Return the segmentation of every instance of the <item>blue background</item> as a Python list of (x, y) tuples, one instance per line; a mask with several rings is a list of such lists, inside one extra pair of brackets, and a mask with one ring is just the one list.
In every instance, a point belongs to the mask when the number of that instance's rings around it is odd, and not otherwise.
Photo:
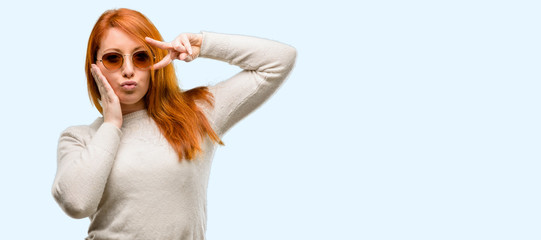
[[(124, 6), (141, 11), (154, 22), (167, 41), (183, 32), (209, 31), (250, 35), (277, 40), (295, 46), (299, 52), (296, 67), (283, 87), (263, 106), (233, 128), (224, 138), (226, 146), (219, 148), (214, 160), (208, 195), (208, 239), (492, 239), (541, 239), (540, 150), (541, 139), (540, 90), (541, 37), (539, 29), (541, 4), (537, 1), (456, 1), (397, 1), (296, 1), (284, 0), (262, 1), (235, 0), (223, 1), (11, 1), (0, 8), (1, 77), (0, 174), (1, 203), (0, 222), (2, 239), (83, 239), (90, 221), (70, 219), (55, 203), (50, 191), (56, 170), (56, 145), (60, 132), (68, 126), (91, 123), (99, 114), (89, 103), (83, 69), (86, 45), (92, 26), (103, 11)], [(182, 88), (218, 83), (240, 70), (236, 67), (207, 59), (198, 59), (191, 63), (175, 62)]]

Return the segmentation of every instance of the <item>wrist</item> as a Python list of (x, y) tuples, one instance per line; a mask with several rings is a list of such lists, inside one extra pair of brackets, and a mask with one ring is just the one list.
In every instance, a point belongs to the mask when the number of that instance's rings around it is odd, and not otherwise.
[(122, 121), (114, 120), (106, 119), (105, 118), (104, 123), (108, 123), (113, 125), (119, 129), (120, 129), (122, 125)]
[(201, 46), (203, 41), (203, 34), (201, 33), (195, 33), (198, 45), (197, 43), (197, 45)]

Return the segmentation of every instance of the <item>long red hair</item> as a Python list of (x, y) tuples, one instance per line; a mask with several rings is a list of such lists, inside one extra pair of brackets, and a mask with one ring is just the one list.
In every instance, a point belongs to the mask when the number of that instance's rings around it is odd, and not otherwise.
[[(183, 92), (179, 87), (173, 64), (170, 64), (163, 68), (158, 70), (151, 70), (149, 88), (144, 98), (148, 114), (155, 121), (163, 135), (178, 154), (180, 159), (193, 159), (197, 153), (201, 151), (201, 143), (204, 137), (208, 135), (212, 141), (223, 144), (209, 123), (206, 117), (194, 102), (199, 99), (213, 106), (213, 95), (209, 92), (207, 87), (199, 87)], [(100, 98), (100, 93), (90, 70), (91, 64), (96, 63), (99, 44), (106, 31), (111, 28), (117, 28), (127, 33), (143, 45), (145, 49), (155, 56), (155, 63), (166, 57), (168, 51), (150, 46), (145, 40), (147, 36), (157, 40), (163, 41), (162, 36), (154, 25), (142, 13), (128, 9), (122, 8), (107, 11), (102, 14), (96, 23), (90, 35), (87, 48), (85, 68), (88, 90), (91, 101), (98, 111), (103, 114), (103, 110), (99, 102)]]

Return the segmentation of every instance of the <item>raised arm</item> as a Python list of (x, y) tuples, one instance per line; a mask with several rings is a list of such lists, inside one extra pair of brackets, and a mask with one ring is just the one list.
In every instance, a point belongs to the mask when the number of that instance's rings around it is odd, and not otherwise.
[(215, 99), (215, 106), (208, 114), (210, 119), (214, 124), (218, 134), (222, 135), (226, 132), (236, 123), (249, 114), (269, 98), (285, 80), (292, 69), (296, 58), (296, 50), (291, 46), (270, 40), (240, 35), (233, 35), (203, 32), (203, 39), (200, 57), (210, 58), (226, 62), (240, 67), (244, 70), (234, 76), (211, 87), (210, 90), (213, 94)]
[(258, 107), (276, 91), (286, 78), (293, 67), (296, 57), (296, 50), (291, 46), (270, 40), (246, 36), (203, 32), (202, 34), (186, 33), (181, 34), (171, 42), (162, 42), (147, 37), (147, 41), (152, 45), (170, 51), (167, 56), (152, 67), (157, 70), (169, 64), (176, 59), (189, 62), (198, 57), (210, 58), (226, 62), (241, 67), (243, 71), (224, 81), (210, 87), (210, 91), (214, 94), (215, 105), (212, 109), (203, 107), (217, 134), (222, 135), (235, 124)]

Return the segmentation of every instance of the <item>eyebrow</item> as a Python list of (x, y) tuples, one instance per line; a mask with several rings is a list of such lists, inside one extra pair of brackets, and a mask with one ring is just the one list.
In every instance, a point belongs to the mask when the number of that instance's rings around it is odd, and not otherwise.
[[(103, 53), (109, 52), (111, 50), (117, 52), (122, 53), (122, 51), (120, 49), (116, 48), (110, 48), (103, 50)], [(132, 53), (138, 51), (136, 50), (144, 49), (144, 47), (143, 46), (139, 46), (135, 48), (132, 51)]]

